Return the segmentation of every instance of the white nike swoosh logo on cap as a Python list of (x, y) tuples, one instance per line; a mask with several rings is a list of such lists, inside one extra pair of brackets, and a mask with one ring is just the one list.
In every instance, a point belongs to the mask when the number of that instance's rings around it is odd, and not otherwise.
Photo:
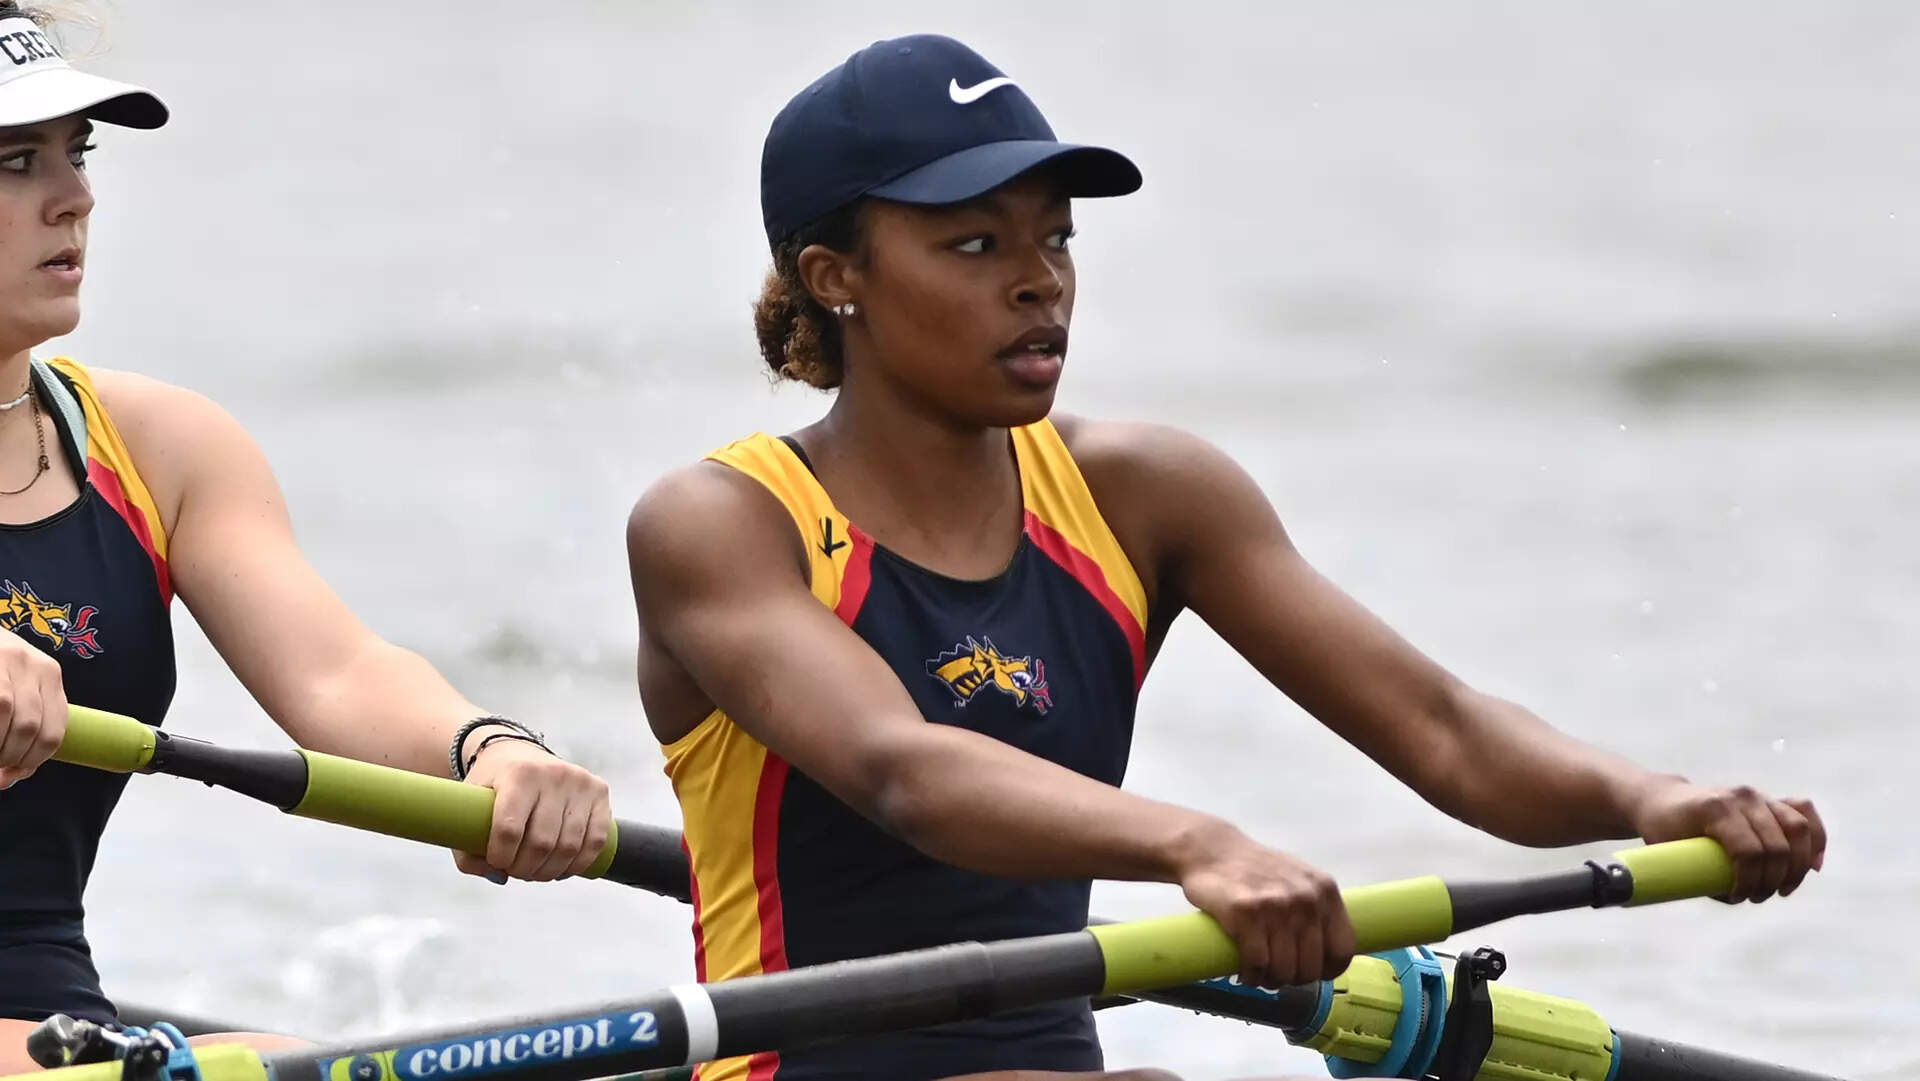
[(956, 79), (950, 80), (949, 91), (950, 98), (954, 103), (964, 105), (978, 101), (987, 94), (1001, 87), (1014, 85), (1014, 81), (1009, 77), (1001, 76), (985, 80), (971, 87), (962, 88)]

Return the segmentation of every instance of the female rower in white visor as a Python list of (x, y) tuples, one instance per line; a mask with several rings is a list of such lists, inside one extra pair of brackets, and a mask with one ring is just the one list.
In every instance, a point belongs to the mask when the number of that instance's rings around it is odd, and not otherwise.
[(432, 774), (454, 774), (497, 791), (494, 830), (486, 853), (455, 855), (469, 873), (543, 880), (585, 870), (604, 845), (611, 823), (606, 787), (597, 777), (548, 753), (535, 732), (475, 707), (420, 657), (378, 638), (350, 612), (297, 549), (277, 485), (256, 443), (224, 410), (197, 394), (144, 377), (31, 356), (36, 346), (76, 328), (93, 200), (85, 166), (95, 123), (158, 129), (169, 113), (152, 93), (70, 68), (31, 8), (0, 0), (0, 619), (11, 634), (0, 634), (0, 1076), (33, 1068), (22, 1043), (35, 1022), (57, 1012), (95, 1021), (113, 1020), (82, 930), (82, 895), (102, 833), (126, 778), (48, 761), (64, 735), (69, 701), (161, 724), (176, 685), (168, 607), (177, 592), (223, 658), (268, 714), (302, 746)]

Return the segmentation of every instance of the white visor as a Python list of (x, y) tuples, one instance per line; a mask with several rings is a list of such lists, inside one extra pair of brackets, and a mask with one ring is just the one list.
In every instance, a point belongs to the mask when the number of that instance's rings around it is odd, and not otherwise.
[(168, 120), (168, 109), (155, 95), (140, 87), (107, 79), (70, 68), (45, 33), (30, 18), (16, 16), (0, 19), (0, 127), (25, 126), (79, 113), (106, 123), (145, 129), (159, 128)]

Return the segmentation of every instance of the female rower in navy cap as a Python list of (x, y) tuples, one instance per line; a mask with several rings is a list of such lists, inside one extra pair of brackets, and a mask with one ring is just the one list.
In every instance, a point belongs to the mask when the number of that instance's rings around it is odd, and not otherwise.
[[(1228, 457), (1194, 435), (1163, 427), (1051, 415), (1075, 298), (1071, 199), (1131, 193), (1140, 173), (1115, 151), (1060, 143), (1022, 88), (961, 43), (926, 35), (873, 44), (804, 89), (775, 119), (763, 149), (762, 204), (774, 265), (755, 313), (761, 351), (775, 374), (838, 392), (823, 419), (786, 437), (754, 435), (659, 480), (634, 507), (627, 535), (641, 633), (640, 689), (682, 807), (696, 882), (696, 963), (704, 980), (941, 944), (1084, 928), (1092, 878), (1175, 882), (1238, 941), (1247, 981), (1273, 986), (1332, 977), (1348, 964), (1355, 940), (1333, 880), (1300, 858), (1259, 843), (1220, 818), (1122, 792), (1137, 691), (1172, 620), (1190, 608), (1283, 692), (1446, 813), (1515, 843), (1553, 847), (1604, 838), (1714, 836), (1737, 858), (1736, 901), (1790, 893), (1822, 858), (1825, 834), (1811, 804), (1649, 772), (1562, 735), (1519, 706), (1469, 689), (1315, 572), (1297, 552), (1261, 490)], [(1099, 1071), (1103, 1059), (1085, 1001), (901, 1035), (714, 1065), (702, 1078), (911, 1080), (1003, 1071)]]

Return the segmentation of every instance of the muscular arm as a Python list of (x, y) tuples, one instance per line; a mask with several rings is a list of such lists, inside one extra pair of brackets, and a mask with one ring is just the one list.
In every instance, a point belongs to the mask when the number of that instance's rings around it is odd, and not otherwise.
[(1071, 426), (1075, 451), (1118, 531), (1159, 570), (1160, 603), (1189, 607), (1274, 684), (1330, 728), (1447, 814), (1515, 843), (1546, 846), (1637, 835), (1633, 812), (1652, 789), (1679, 779), (1653, 774), (1551, 728), (1520, 705), (1475, 691), (1418, 650), (1312, 568), (1296, 550), (1271, 505), (1250, 477), (1225, 455), (1196, 437), (1158, 426), (1080, 423)]
[(1113, 878), (1179, 881), (1181, 859), (1202, 848), (1201, 837), (1233, 829), (1211, 817), (1134, 796), (969, 730), (925, 722), (905, 688), (880, 657), (811, 594), (795, 550), (799, 539), (785, 511), (750, 478), (708, 462), (665, 477), (636, 505), (626, 534), (644, 647), (670, 656), (735, 723), (864, 816), (935, 859), (989, 873), (1015, 877)]
[[(377, 636), (350, 611), (299, 551), (279, 489), (258, 447), (231, 416), (199, 395), (125, 373), (99, 372), (96, 382), (153, 493), (171, 537), (168, 553), (174, 587), (225, 661), (273, 720), (303, 747), (432, 775), (447, 776), (451, 737), (468, 719), (483, 714), (422, 658)], [(470, 874), (491, 874), (494, 868), (525, 879), (545, 880), (586, 869), (604, 845), (612, 817), (605, 783), (587, 771), (519, 741), (498, 741), (477, 752), (488, 726), (469, 732), (463, 752), (473, 764), (467, 781), (497, 790), (486, 854), (455, 853), (457, 866)]]
[(95, 379), (163, 513), (170, 535), (169, 563), (174, 587), (221, 656), (273, 720), (303, 747), (445, 777), (448, 741), (462, 721), (484, 712), (451, 687), (423, 658), (378, 637), (355, 616), (306, 560), (296, 543), (281, 491), (256, 443), (227, 412), (198, 394), (125, 373), (98, 372)]

